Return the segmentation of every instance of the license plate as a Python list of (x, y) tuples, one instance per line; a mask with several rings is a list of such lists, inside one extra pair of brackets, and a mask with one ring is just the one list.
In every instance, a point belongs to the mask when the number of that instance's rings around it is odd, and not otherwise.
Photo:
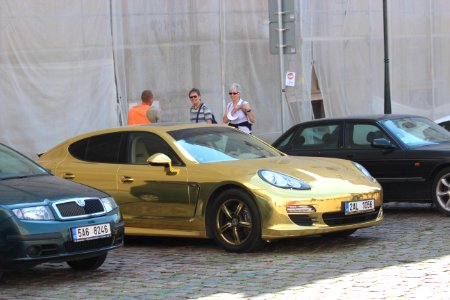
[(73, 241), (76, 242), (87, 240), (102, 238), (108, 237), (111, 236), (111, 231), (109, 222), (108, 223), (102, 224), (80, 227), (72, 228), (72, 233)]
[(349, 214), (366, 212), (375, 210), (375, 205), (374, 207), (375, 202), (374, 199), (369, 199), (365, 200), (345, 202), (345, 214)]

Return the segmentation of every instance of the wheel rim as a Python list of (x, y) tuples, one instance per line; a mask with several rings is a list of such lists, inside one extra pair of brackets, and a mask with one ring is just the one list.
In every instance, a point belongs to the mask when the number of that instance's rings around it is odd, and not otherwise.
[(231, 199), (224, 202), (220, 207), (217, 213), (216, 222), (216, 228), (222, 240), (229, 244), (237, 246), (243, 244), (250, 237), (253, 228), (252, 217), (247, 205), (243, 201)]
[(437, 204), (443, 209), (447, 211), (450, 211), (450, 173), (448, 173), (443, 176), (440, 179), (436, 187), (436, 198), (438, 203)]

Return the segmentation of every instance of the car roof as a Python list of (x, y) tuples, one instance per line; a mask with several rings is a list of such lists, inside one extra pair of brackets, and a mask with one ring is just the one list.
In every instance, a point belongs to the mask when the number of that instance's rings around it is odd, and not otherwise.
[(300, 123), (301, 124), (320, 122), (336, 121), (351, 120), (369, 120), (373, 121), (386, 120), (390, 120), (408, 117), (415, 117), (426, 118), (423, 116), (416, 115), (402, 114), (369, 114), (365, 115), (355, 115), (340, 117), (334, 117), (317, 119)]
[(174, 130), (194, 128), (209, 127), (226, 127), (232, 129), (234, 129), (227, 125), (219, 124), (197, 123), (156, 123), (152, 124), (148, 124), (134, 125), (115, 127), (107, 128), (99, 130), (91, 131), (71, 137), (62, 143), (71, 143), (76, 140), (82, 139), (87, 137), (104, 134), (117, 132), (134, 131), (143, 131), (159, 133), (166, 133)]
[(435, 120), (436, 123), (440, 123), (445, 122), (450, 120), (450, 115), (446, 115), (448, 116), (444, 116), (440, 118)]

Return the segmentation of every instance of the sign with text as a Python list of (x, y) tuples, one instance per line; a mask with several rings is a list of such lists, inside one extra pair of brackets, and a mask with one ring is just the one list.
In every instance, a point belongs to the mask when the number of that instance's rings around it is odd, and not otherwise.
[(295, 72), (286, 72), (286, 76), (285, 83), (286, 86), (295, 86)]

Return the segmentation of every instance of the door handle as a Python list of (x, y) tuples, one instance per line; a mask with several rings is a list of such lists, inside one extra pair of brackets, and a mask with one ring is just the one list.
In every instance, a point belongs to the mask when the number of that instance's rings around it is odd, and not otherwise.
[(75, 179), (75, 175), (72, 173), (64, 173), (63, 176), (64, 179), (68, 179), (71, 180)]
[(134, 179), (132, 177), (126, 176), (121, 176), (121, 179), (120, 179), (122, 183), (130, 183), (134, 182)]

